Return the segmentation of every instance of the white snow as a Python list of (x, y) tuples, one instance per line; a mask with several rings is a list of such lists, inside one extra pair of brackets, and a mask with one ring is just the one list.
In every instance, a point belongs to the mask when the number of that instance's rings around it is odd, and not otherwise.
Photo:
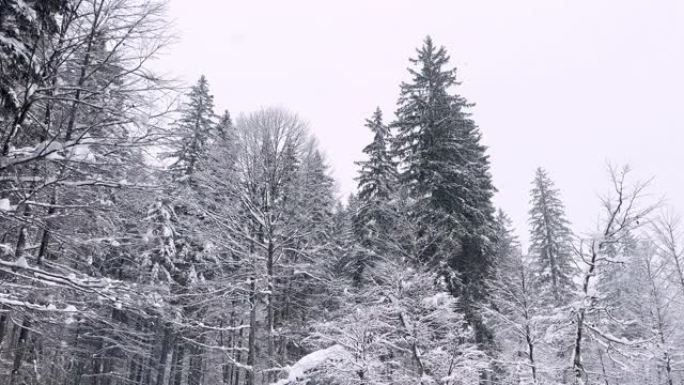
[(95, 155), (91, 152), (90, 147), (86, 144), (80, 144), (82, 145), (77, 145), (72, 148), (72, 152), (71, 159), (75, 161), (78, 161), (86, 163), (92, 163), (96, 161)]
[(445, 292), (439, 292), (433, 295), (423, 298), (422, 302), (426, 306), (434, 308), (451, 305), (453, 302), (453, 297)]
[(8, 198), (4, 198), (0, 199), (0, 211), (11, 211), (12, 207), (11, 208), (10, 202)]
[(64, 158), (63, 156), (56, 152), (51, 152), (53, 153), (49, 153), (46, 157), (46, 159), (58, 161), (56, 160), (63, 160)]
[(324, 349), (315, 351), (303, 357), (289, 368), (289, 374), (287, 378), (280, 380), (272, 385), (287, 385), (305, 379), (307, 372), (320, 368), (332, 363), (345, 361), (350, 358), (350, 353), (343, 347), (337, 344)]
[(20, 256), (14, 263), (14, 265), (21, 268), (27, 269), (29, 266), (25, 257), (24, 256)]
[(12, 254), (14, 250), (14, 249), (11, 245), (2, 243), (0, 243), (0, 251), (5, 254)]
[(173, 236), (173, 231), (169, 226), (163, 225), (162, 230), (162, 236), (167, 238)]

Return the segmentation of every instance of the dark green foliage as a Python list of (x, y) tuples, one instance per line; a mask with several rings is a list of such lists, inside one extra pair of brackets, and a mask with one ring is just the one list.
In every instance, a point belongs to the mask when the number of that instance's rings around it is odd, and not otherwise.
[[(208, 142), (216, 128), (213, 97), (209, 92), (207, 79), (202, 75), (195, 86), (193, 86), (187, 96), (187, 100), (181, 109), (181, 118), (177, 121), (174, 134), (175, 138), (174, 149), (168, 156), (175, 159), (172, 168), (176, 178), (190, 178), (196, 170), (199, 160), (206, 154)], [(225, 132), (230, 121), (229, 115), (226, 121), (225, 115), (220, 126), (221, 132)]]
[(536, 171), (531, 192), (529, 217), (530, 229), (530, 248), (529, 252), (534, 262), (534, 269), (539, 278), (540, 290), (551, 295), (556, 305), (566, 302), (574, 289), (573, 277), (575, 273), (575, 269), (572, 259), (572, 236), (558, 188), (557, 190), (545, 170), (539, 167)]
[(396, 185), (396, 166), (390, 154), (389, 149), (390, 135), (389, 128), (384, 124), (381, 109), (376, 109), (371, 118), (366, 120), (366, 127), (369, 128), (374, 135), (373, 141), (363, 149), (363, 153), (369, 157), (366, 161), (356, 162), (360, 166), (358, 179), (358, 196), (360, 200), (365, 201), (377, 200), (378, 201), (388, 201), (392, 195), (393, 189)]
[[(491, 273), (493, 245), (495, 241), (492, 198), (494, 192), (485, 147), (480, 143), (481, 135), (467, 110), (471, 105), (461, 96), (454, 93), (453, 88), (458, 85), (454, 69), (448, 68), (449, 57), (443, 47), (436, 47), (428, 36), (412, 62), (414, 66), (408, 70), (412, 77), (411, 81), (402, 84), (394, 126), (397, 130), (393, 148), (401, 163), (400, 182), (408, 190), (413, 200), (411, 211), (422, 226), (418, 235), (423, 244), (419, 258), (432, 265), (438, 266), (449, 279), (454, 294), (459, 296), (468, 320), (476, 326), (481, 324), (473, 306), (485, 297), (482, 281)], [(478, 341), (483, 342), (492, 337), (482, 328), (478, 333)]]
[(366, 161), (356, 162), (360, 166), (358, 178), (358, 205), (353, 219), (355, 232), (362, 249), (357, 256), (355, 277), (357, 282), (360, 280), (366, 265), (372, 264), (375, 253), (386, 253), (390, 248), (392, 230), (395, 220), (395, 214), (392, 202), (397, 186), (397, 168), (389, 150), (390, 138), (389, 128), (383, 123), (382, 112), (378, 107), (370, 119), (366, 120), (366, 125), (374, 135), (372, 142), (362, 150), (368, 157)]

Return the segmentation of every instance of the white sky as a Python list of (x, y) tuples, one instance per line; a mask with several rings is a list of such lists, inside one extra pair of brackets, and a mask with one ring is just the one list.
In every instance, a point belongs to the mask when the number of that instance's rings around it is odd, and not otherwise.
[(629, 163), (640, 177), (655, 176), (654, 193), (667, 196), (676, 210), (684, 209), (684, 181), (679, 169), (684, 162), (684, 106), (684, 2), (675, 0), (553, 1), (453, 1), (421, 0), (269, 1), (171, 0), (169, 12), (180, 40), (159, 63), (167, 73), (191, 83), (204, 73), (208, 78), (219, 111), (228, 108), (233, 115), (272, 105), (287, 107), (309, 122), (334, 170), (342, 195), (355, 190), (355, 160), (361, 159), (361, 150), (371, 138), (362, 122), (379, 105), (389, 120), (394, 111), (400, 82), (407, 79), (408, 60), (427, 34), (447, 49), (463, 83), (458, 92), (478, 105), (472, 111), (488, 145), (494, 181), (499, 191), (495, 202), (512, 217), (523, 241), (527, 239), (528, 194), (535, 167), (545, 166), (561, 191), (574, 229), (579, 233), (593, 229), (598, 213), (597, 195), (606, 189), (606, 162)]

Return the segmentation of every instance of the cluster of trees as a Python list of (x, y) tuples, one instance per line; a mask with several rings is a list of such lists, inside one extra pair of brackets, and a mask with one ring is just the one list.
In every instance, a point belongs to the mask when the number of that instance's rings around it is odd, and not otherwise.
[(446, 51), (427, 38), (411, 62), (410, 78), (402, 85), (394, 116), (386, 122), (379, 108), (365, 123), (374, 135), (359, 166), (359, 192), (340, 204), (325, 159), (302, 119), (283, 109), (267, 108), (232, 119), (227, 111), (217, 115), (207, 79), (203, 77), (176, 103), (176, 89), (148, 70), (148, 63), (168, 41), (162, 4), (152, 0), (0, 0), (0, 384), (155, 385), (336, 383), (341, 384), (601, 384), (681, 383), (684, 278), (680, 227), (673, 217), (655, 220), (645, 198), (647, 184), (629, 184), (627, 169), (611, 170), (613, 192), (603, 200), (605, 211), (596, 232), (582, 238), (572, 234), (558, 191), (545, 171), (538, 169), (531, 190), (530, 248), (524, 254), (505, 214), (491, 204), (495, 192), (481, 135), (468, 111), (471, 105), (454, 91), (458, 83)]
[(202, 77), (178, 105), (174, 100), (177, 90), (148, 70), (148, 63), (167, 41), (168, 30), (163, 13), (163, 4), (150, 0), (91, 0), (11, 1), (0, 2), (0, 122), (2, 150), (0, 167), (0, 384), (134, 384), (267, 383), (276, 380), (280, 367), (302, 355), (301, 338), (316, 309), (331, 306), (326, 286), (336, 245), (333, 239), (334, 184), (323, 158), (302, 120), (285, 110), (267, 109), (243, 116), (233, 123), (228, 112), (216, 116), (207, 80)]
[(567, 222), (560, 194), (544, 170), (537, 169), (531, 190), (530, 229), (530, 248), (527, 254), (522, 253), (505, 214), (499, 213), (500, 248), (497, 254), (498, 268), (490, 283), (491, 304), (487, 308), (499, 342), (498, 360), (508, 368), (506, 375), (512, 383), (555, 384), (613, 384), (660, 383), (673, 384), (681, 382), (681, 356), (676, 352), (684, 342), (680, 331), (683, 326), (677, 315), (682, 314), (681, 247), (681, 226), (675, 216), (655, 216), (656, 205), (648, 205), (647, 192), (648, 183), (628, 183), (630, 168), (610, 168), (612, 192), (602, 199), (603, 210), (596, 230), (585, 237), (573, 235)]

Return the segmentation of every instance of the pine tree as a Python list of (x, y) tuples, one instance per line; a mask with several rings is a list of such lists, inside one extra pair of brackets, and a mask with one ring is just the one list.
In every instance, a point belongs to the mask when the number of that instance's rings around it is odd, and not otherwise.
[(143, 254), (142, 266), (145, 270), (149, 270), (149, 280), (156, 283), (160, 281), (165, 281), (169, 284), (179, 277), (174, 276), (176, 272), (175, 265), (177, 256), (177, 252), (174, 238), (177, 233), (174, 222), (176, 218), (173, 209), (168, 202), (161, 200), (157, 200), (149, 210), (146, 220), (150, 223), (150, 228), (146, 235), (146, 240), (153, 245), (148, 252)]
[(496, 214), (495, 221), (496, 242), (494, 246), (494, 253), (497, 264), (501, 263), (505, 263), (507, 259), (516, 254), (521, 254), (520, 243), (514, 232), (512, 221), (508, 215), (503, 210), (499, 209)]
[(309, 209), (307, 226), (311, 227), (312, 234), (317, 237), (326, 233), (323, 229), (328, 225), (332, 217), (332, 211), (335, 205), (333, 192), (335, 183), (334, 179), (328, 175), (328, 167), (323, 156), (318, 149), (312, 148), (304, 160), (302, 170), (304, 174), (303, 189), (302, 196), (305, 202), (308, 202)]
[(357, 196), (352, 194), (348, 198), (347, 202), (344, 206), (339, 201), (333, 219), (333, 234), (336, 234), (334, 241), (336, 250), (335, 257), (334, 277), (343, 278), (350, 278), (357, 286), (361, 283), (365, 269), (369, 263), (369, 254), (365, 248), (360, 245), (358, 233), (364, 231), (358, 228), (358, 222), (359, 208), (361, 204)]
[[(207, 305), (194, 300), (191, 293), (197, 294), (211, 290), (213, 282), (206, 283), (218, 274), (215, 264), (216, 258), (210, 251), (210, 240), (202, 233), (198, 231), (204, 224), (206, 217), (204, 204), (208, 198), (207, 194), (214, 191), (199, 187), (199, 181), (206, 177), (204, 172), (210, 163), (210, 146), (221, 138), (217, 134), (217, 126), (213, 100), (206, 77), (202, 75), (198, 81), (189, 91), (186, 102), (181, 106), (180, 117), (173, 127), (172, 151), (165, 156), (173, 159), (170, 169), (174, 183), (167, 193), (171, 209), (176, 218), (175, 231), (173, 239), (175, 250), (174, 264), (168, 268), (174, 269), (172, 291), (173, 298), (171, 305), (178, 308), (178, 318), (186, 325), (192, 325), (205, 319), (209, 309)], [(206, 336), (200, 329), (188, 327), (172, 331), (176, 337), (171, 377), (177, 382), (187, 372), (192, 384), (195, 379), (198, 368), (204, 358), (203, 346)], [(188, 370), (184, 370), (183, 360), (189, 360)], [(225, 122), (221, 128), (226, 129)]]
[(198, 160), (198, 171), (193, 178), (205, 187), (197, 196), (201, 200), (200, 204), (210, 211), (216, 211), (220, 205), (230, 205), (226, 186), (220, 189), (206, 188), (208, 186), (214, 186), (218, 183), (225, 184), (232, 186), (236, 179), (236, 175), (239, 147), (237, 130), (233, 124), (230, 113), (226, 109), (219, 118), (214, 130), (210, 131), (205, 156)]
[(572, 235), (559, 192), (545, 170), (537, 168), (531, 193), (529, 217), (531, 242), (529, 252), (534, 261), (534, 268), (539, 277), (539, 283), (544, 291), (551, 294), (556, 305), (565, 303), (573, 291), (573, 277), (575, 273), (572, 258)]
[(216, 133), (218, 137), (224, 140), (233, 139), (234, 141), (234, 128), (231, 116), (228, 110), (225, 110), (221, 116), (219, 117), (218, 122), (216, 126)]
[(402, 84), (395, 125), (397, 132), (393, 147), (402, 167), (400, 174), (400, 183), (408, 189), (415, 203), (412, 210), (423, 227), (419, 234), (425, 245), (419, 258), (443, 267), (443, 273), (449, 277), (453, 293), (459, 296), (468, 321), (477, 327), (479, 343), (490, 340), (492, 335), (484, 327), (474, 308), (476, 303), (485, 297), (483, 282), (491, 272), (493, 242), (495, 238), (492, 199), (494, 192), (485, 147), (480, 143), (481, 135), (467, 110), (471, 105), (460, 95), (453, 93), (452, 88), (458, 85), (454, 69), (447, 69), (449, 57), (443, 47), (437, 48), (428, 36), (416, 59), (410, 59), (416, 68), (410, 68), (411, 82)]
[(393, 191), (396, 187), (397, 177), (396, 165), (391, 156), (389, 149), (389, 129), (383, 122), (381, 109), (377, 108), (370, 119), (366, 120), (366, 125), (374, 134), (373, 141), (362, 150), (369, 159), (355, 163), (360, 166), (358, 178), (358, 209), (353, 218), (355, 233), (361, 245), (365, 250), (357, 254), (358, 259), (355, 264), (357, 268), (356, 276), (358, 284), (366, 265), (372, 262), (373, 255), (387, 250), (391, 229), (393, 225), (393, 209), (391, 202)]
[(363, 201), (382, 200), (386, 201), (389, 199), (395, 184), (396, 170), (396, 166), (389, 151), (389, 146), (390, 136), (389, 129), (383, 122), (382, 112), (378, 107), (371, 118), (366, 120), (366, 127), (370, 129), (374, 135), (373, 141), (363, 149), (363, 153), (369, 157), (366, 161), (362, 161), (355, 163), (360, 167), (358, 179), (359, 199)]
[[(187, 102), (181, 107), (181, 117), (176, 124), (174, 135), (178, 137), (174, 149), (168, 156), (175, 159), (171, 169), (176, 173), (175, 178), (189, 178), (196, 170), (197, 164), (205, 154), (208, 141), (216, 127), (214, 111), (213, 95), (209, 94), (209, 88), (207, 78), (203, 74), (187, 95)], [(226, 124), (225, 120), (221, 123)]]
[[(28, 100), (32, 102), (33, 92), (45, 80), (40, 63), (43, 45), (50, 45), (50, 38), (59, 30), (57, 21), (61, 11), (67, 7), (67, 0), (30, 0), (24, 1), (2, 0), (0, 6), (0, 118), (6, 113), (19, 113), (15, 118), (6, 120), (18, 125), (23, 120), (28, 106), (24, 106), (25, 111), (17, 111), (22, 107), (20, 99)], [(4, 143), (9, 144), (12, 137), (11, 133), (5, 139)], [(3, 145), (2, 154), (6, 155), (8, 147)], [(2, 129), (8, 128), (3, 125)]]

